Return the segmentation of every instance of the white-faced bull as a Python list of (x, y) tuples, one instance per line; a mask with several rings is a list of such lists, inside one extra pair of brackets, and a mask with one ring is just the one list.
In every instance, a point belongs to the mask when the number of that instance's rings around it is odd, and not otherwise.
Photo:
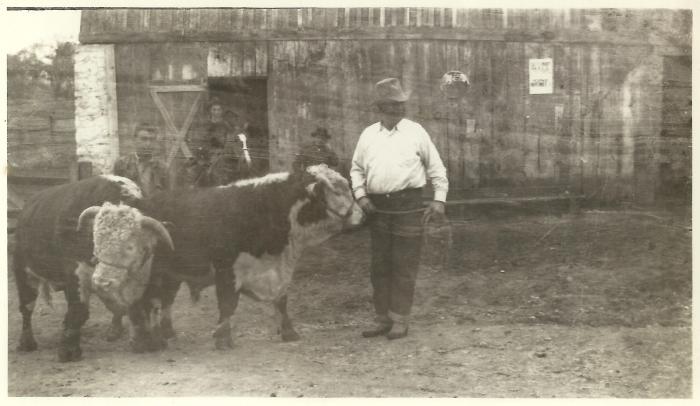
[(94, 259), (95, 267), (92, 276), (92, 288), (114, 314), (122, 314), (128, 311), (132, 323), (133, 333), (131, 342), (133, 350), (137, 352), (157, 350), (165, 347), (166, 342), (160, 333), (160, 306), (158, 302), (143, 306), (142, 298), (152, 276), (151, 271), (153, 259), (159, 242), (165, 244), (169, 250), (174, 250), (173, 243), (168, 231), (162, 223), (150, 217), (142, 215), (140, 211), (127, 205), (114, 205), (107, 202), (100, 206), (93, 206), (84, 210), (79, 217), (78, 230), (90, 219), (94, 218), (93, 225)]
[[(129, 179), (113, 176), (98, 176), (88, 179), (47, 189), (36, 195), (27, 202), (18, 219), (13, 256), (13, 270), (19, 298), (19, 308), (24, 322), (18, 350), (31, 351), (38, 347), (33, 335), (31, 323), (32, 314), (40, 288), (50, 299), (48, 287), (64, 292), (67, 303), (67, 311), (63, 324), (63, 333), (58, 352), (59, 361), (73, 361), (81, 358), (80, 331), (89, 315), (89, 299), (92, 289), (91, 279), (95, 269), (93, 258), (93, 233), (85, 227), (80, 232), (77, 228), (79, 217), (87, 208), (109, 202), (124, 202), (138, 207), (142, 198), (140, 189)], [(125, 305), (136, 295), (128, 294), (115, 295), (99, 293), (100, 297), (116, 315), (114, 320), (119, 320), (125, 309)], [(153, 236), (160, 235), (154, 231)]]
[(354, 200), (347, 180), (324, 165), (309, 167), (305, 173), (280, 173), (236, 182), (226, 186), (156, 194), (147, 201), (148, 213), (159, 220), (174, 223), (170, 232), (177, 250), (154, 259), (154, 271), (163, 277), (160, 292), (163, 308), (162, 330), (165, 335), (172, 336), (171, 307), (181, 282), (200, 283), (200, 288), (215, 283), (219, 312), (218, 324), (214, 334), (216, 347), (221, 349), (232, 346), (230, 318), (236, 309), (240, 292), (259, 300), (273, 302), (280, 323), (278, 331), (286, 341), (299, 339), (287, 313), (287, 291), (296, 265), (305, 247), (318, 244), (345, 229), (359, 225), (365, 216)]

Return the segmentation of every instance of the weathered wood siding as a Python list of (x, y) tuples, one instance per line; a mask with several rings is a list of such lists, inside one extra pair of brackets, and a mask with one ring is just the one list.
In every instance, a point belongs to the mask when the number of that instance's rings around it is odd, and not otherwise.
[(152, 41), (231, 41), (261, 39), (353, 39), (378, 38), (420, 39), (424, 38), (488, 40), (638, 43), (657, 40), (654, 36), (661, 31), (672, 31), (681, 43), (689, 40), (690, 33), (675, 32), (693, 19), (690, 12), (681, 13), (666, 9), (467, 9), (441, 8), (271, 8), (267, 9), (239, 8), (195, 8), (191, 9), (96, 9), (82, 11), (80, 43)]
[[(659, 185), (660, 139), (662, 130), (664, 54), (689, 55), (689, 37), (684, 35), (690, 13), (653, 10), (528, 10), (376, 9), (247, 9), (117, 10), (84, 12), (80, 40), (116, 42), (120, 134), (123, 147), (138, 120), (158, 123), (159, 114), (148, 93), (148, 86), (155, 83), (206, 83), (207, 77), (267, 77), (268, 119), (271, 170), (288, 169), (300, 143), (318, 126), (326, 127), (333, 137), (331, 142), (347, 169), (360, 130), (377, 119), (371, 106), (374, 82), (388, 76), (398, 76), (413, 95), (408, 105), (408, 116), (422, 124), (432, 136), (448, 168), (453, 194), (533, 194), (565, 190), (610, 199), (652, 200)], [(528, 59), (548, 57), (554, 60), (554, 93), (547, 95), (528, 94)], [(464, 100), (447, 100), (438, 87), (441, 76), (452, 69), (466, 72), (472, 84)], [(169, 107), (185, 116), (189, 100), (172, 97)], [(665, 36), (648, 28), (650, 23), (673, 32)], [(187, 79), (182, 78), (183, 64), (189, 64)], [(162, 74), (154, 79), (156, 67), (161, 66)]]

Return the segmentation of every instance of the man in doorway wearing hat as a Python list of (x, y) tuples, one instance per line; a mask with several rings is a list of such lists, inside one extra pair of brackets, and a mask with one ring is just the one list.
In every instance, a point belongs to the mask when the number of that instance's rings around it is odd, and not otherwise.
[(329, 144), (331, 137), (326, 128), (319, 127), (311, 133), (312, 140), (302, 145), (296, 156), (293, 166), (294, 171), (304, 171), (309, 166), (321, 164), (325, 164), (334, 169), (337, 169), (339, 162), (337, 154), (332, 149)]
[[(405, 118), (405, 103), (409, 98), (397, 78), (387, 78), (375, 84), (376, 98), (375, 104), (381, 120), (367, 127), (361, 134), (354, 152), (350, 174), (354, 195), (362, 209), (368, 214), (371, 231), (371, 280), (376, 318), (375, 326), (361, 333), (365, 337), (374, 337), (384, 335), (389, 339), (397, 339), (407, 336), (408, 327), (421, 251), (423, 225), (433, 217), (444, 217), (448, 183), (445, 167), (436, 148), (427, 132), (420, 124)], [(428, 179), (431, 183), (434, 191), (434, 198), (424, 210), (422, 199), (422, 190)]]

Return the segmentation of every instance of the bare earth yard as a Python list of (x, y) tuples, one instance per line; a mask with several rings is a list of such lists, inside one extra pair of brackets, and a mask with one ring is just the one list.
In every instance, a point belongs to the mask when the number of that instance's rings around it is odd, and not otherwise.
[[(452, 245), (442, 238), (430, 238), (422, 263), (409, 337), (391, 343), (384, 338), (364, 339), (358, 334), (372, 316), (368, 271), (369, 245), (367, 229), (342, 235), (306, 252), (291, 289), (289, 310), (302, 340), (284, 344), (274, 332), (272, 307), (243, 298), (235, 317), (235, 348), (226, 352), (215, 351), (211, 334), (217, 317), (214, 288), (204, 290), (201, 301), (192, 305), (186, 288), (181, 289), (175, 305), (174, 320), (178, 335), (164, 352), (143, 355), (129, 352), (126, 337), (112, 344), (103, 339), (110, 317), (101, 302), (94, 300), (83, 338), (84, 360), (66, 365), (56, 362), (56, 350), (65, 306), (62, 294), (54, 293), (54, 309), (40, 301), (34, 321), (39, 351), (26, 354), (15, 351), (21, 326), (14, 281), (9, 280), (9, 396), (179, 396), (378, 397), (389, 396), (438, 397), (566, 397), (681, 398), (691, 396), (691, 237), (689, 212), (589, 211), (574, 215), (515, 217), (454, 222)], [(439, 259), (444, 252), (450, 253), (446, 264)]]

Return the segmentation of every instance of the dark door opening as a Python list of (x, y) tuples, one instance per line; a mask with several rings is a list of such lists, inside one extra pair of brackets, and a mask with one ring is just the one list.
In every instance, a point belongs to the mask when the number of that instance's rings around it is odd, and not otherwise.
[(248, 147), (252, 162), (251, 175), (260, 176), (269, 172), (269, 148), (267, 92), (267, 78), (263, 77), (208, 77), (208, 96), (210, 101), (215, 97), (221, 101), (224, 111), (224, 119), (233, 122), (233, 126), (243, 131), (246, 136)]

